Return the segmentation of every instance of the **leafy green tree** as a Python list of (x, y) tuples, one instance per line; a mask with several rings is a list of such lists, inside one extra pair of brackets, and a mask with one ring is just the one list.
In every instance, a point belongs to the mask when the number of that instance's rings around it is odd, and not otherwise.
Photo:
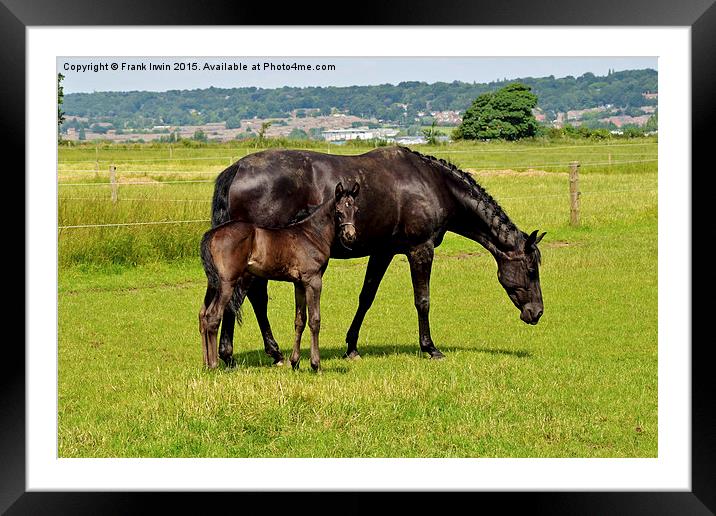
[(240, 128), (241, 126), (241, 118), (238, 116), (229, 116), (226, 121), (226, 125), (227, 129), (233, 129)]
[(86, 140), (86, 136), (84, 127), (81, 127), (79, 131), (78, 139), (81, 141), (82, 141)]
[(431, 126), (427, 129), (423, 129), (423, 134), (425, 137), (428, 144), (432, 145), (436, 145), (438, 142), (437, 138), (440, 133), (436, 129), (437, 122), (433, 119)]
[[(58, 135), (61, 134), (60, 130), (62, 125), (65, 120), (65, 114), (62, 108), (62, 106), (64, 99), (62, 80), (66, 77), (62, 74), (58, 72), (57, 87), (58, 116)], [(61, 135), (59, 138), (61, 139)]]
[(266, 130), (272, 125), (273, 121), (265, 121), (267, 122), (262, 122), (258, 134), (258, 138), (259, 142), (263, 142), (265, 135)]
[(538, 124), (531, 110), (537, 105), (537, 96), (531, 92), (530, 87), (520, 83), (512, 83), (494, 92), (479, 95), (465, 113), (462, 122), (456, 129), (453, 136), (457, 139), (496, 139), (515, 140), (536, 135)]
[(208, 139), (207, 135), (201, 130), (197, 130), (193, 135), (193, 140), (199, 141), (202, 142), (206, 142)]

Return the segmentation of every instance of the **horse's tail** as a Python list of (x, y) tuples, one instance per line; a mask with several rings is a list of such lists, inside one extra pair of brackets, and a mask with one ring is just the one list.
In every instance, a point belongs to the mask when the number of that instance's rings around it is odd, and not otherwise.
[[(218, 290), (220, 282), (219, 273), (214, 261), (210, 248), (211, 241), (215, 232), (213, 229), (206, 232), (201, 242), (201, 257), (204, 270), (207, 277), (208, 283), (211, 288)], [(245, 289), (238, 283), (232, 295), (229, 305), (231, 309), (235, 313), (237, 324), (241, 325), (243, 321), (241, 307), (246, 295)]]
[(218, 289), (220, 283), (219, 274), (214, 261), (210, 248), (211, 241), (215, 232), (213, 229), (206, 232), (203, 237), (201, 242), (200, 251), (203, 268), (207, 277), (208, 283), (211, 288)]
[(234, 311), (236, 319), (236, 323), (241, 326), (243, 322), (242, 311), (242, 304), (245, 298), (246, 294), (246, 290), (239, 285), (237, 285), (233, 292), (232, 297), (229, 304), (232, 310)]
[(230, 216), (228, 206), (228, 202), (229, 188), (233, 181), (239, 166), (234, 164), (225, 169), (217, 176), (212, 201), (212, 211), (211, 216), (213, 228), (229, 220)]

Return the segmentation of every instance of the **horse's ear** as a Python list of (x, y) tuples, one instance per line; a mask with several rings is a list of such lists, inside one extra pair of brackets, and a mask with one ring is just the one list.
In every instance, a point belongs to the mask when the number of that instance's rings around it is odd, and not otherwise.
[(530, 234), (525, 242), (524, 247), (525, 251), (530, 250), (535, 245), (538, 231), (536, 230)]
[(356, 182), (353, 187), (350, 193), (353, 197), (356, 197), (360, 189), (360, 186), (358, 182)]
[(534, 230), (528, 237), (525, 243), (524, 249), (526, 251), (535, 250), (536, 246), (543, 238), (546, 234), (546, 232), (542, 233), (541, 235), (537, 236), (539, 230)]
[(335, 193), (336, 197), (338, 197), (342, 195), (344, 191), (341, 181), (336, 186)]

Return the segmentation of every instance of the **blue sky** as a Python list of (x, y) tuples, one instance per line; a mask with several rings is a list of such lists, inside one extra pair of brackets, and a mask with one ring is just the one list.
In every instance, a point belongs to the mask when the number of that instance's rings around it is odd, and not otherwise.
[[(596, 75), (606, 75), (609, 69), (619, 70), (652, 68), (657, 70), (657, 57), (405, 57), (351, 57), (279, 58), (243, 57), (205, 58), (195, 57), (99, 58), (57, 58), (58, 72), (65, 74), (64, 93), (103, 91), (130, 91), (135, 90), (158, 91), (215, 87), (226, 88), (252, 86), (264, 88), (287, 86), (340, 86), (397, 83), (403, 81), (448, 82), (459, 81), (483, 83), (495, 80), (549, 76), (562, 77), (570, 75), (578, 76), (590, 71)], [(110, 70), (112, 62), (121, 67), (122, 62), (129, 64), (154, 64), (167, 63), (173, 68), (172, 63), (197, 63), (197, 71)], [(251, 71), (253, 64), (266, 62), (277, 64), (328, 64), (336, 66), (332, 71), (268, 70)], [(222, 63), (241, 63), (247, 65), (248, 70), (230, 71), (213, 71), (203, 70), (204, 63), (215, 65)], [(86, 65), (104, 64), (105, 70), (91, 71), (75, 71), (65, 69), (71, 65)]]

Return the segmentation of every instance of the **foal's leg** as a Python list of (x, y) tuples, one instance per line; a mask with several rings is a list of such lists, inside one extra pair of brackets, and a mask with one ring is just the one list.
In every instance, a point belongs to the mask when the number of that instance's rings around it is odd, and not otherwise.
[(223, 311), (230, 300), (233, 292), (234, 285), (226, 281), (221, 281), (218, 291), (211, 302), (201, 315), (200, 326), (202, 329), (202, 339), (205, 352), (205, 364), (210, 368), (214, 368), (218, 366), (217, 345), (217, 335)]
[(359, 305), (353, 320), (346, 336), (347, 349), (344, 358), (354, 359), (360, 357), (357, 348), (357, 344), (360, 328), (367, 312), (371, 306), (375, 298), (378, 287), (387, 269), (393, 258), (393, 254), (381, 255), (370, 255), (365, 275), (363, 286), (359, 296)]
[(407, 256), (409, 262), (414, 292), (414, 302), (418, 315), (420, 340), (419, 341), (421, 350), (430, 354), (431, 358), (436, 359), (445, 357), (435, 346), (432, 340), (430, 332), (429, 319), (430, 297), (429, 289), (431, 270), (434, 253), (434, 248), (432, 242), (427, 242), (408, 251)]
[(216, 294), (216, 290), (210, 286), (207, 287), (202, 307), (199, 313), (199, 329), (202, 340), (202, 346), (203, 362), (205, 366), (208, 365), (208, 346), (207, 329), (205, 319), (207, 309)]
[(311, 279), (306, 286), (306, 299), (308, 307), (308, 322), (311, 333), (311, 350), (310, 361), (312, 369), (317, 372), (320, 370), (319, 336), (321, 316), (320, 315), (320, 298), (322, 286), (322, 278), (319, 276)]
[(267, 315), (267, 309), (268, 299), (267, 288), (268, 280), (256, 277), (252, 282), (247, 294), (253, 308), (264, 342), (265, 352), (273, 358), (276, 365), (282, 365), (284, 360), (283, 356), (276, 341), (275, 341)]
[(290, 359), (293, 369), (298, 369), (300, 360), (300, 344), (302, 336), (306, 323), (306, 294), (305, 287), (300, 283), (295, 283), (295, 337), (293, 349)]

